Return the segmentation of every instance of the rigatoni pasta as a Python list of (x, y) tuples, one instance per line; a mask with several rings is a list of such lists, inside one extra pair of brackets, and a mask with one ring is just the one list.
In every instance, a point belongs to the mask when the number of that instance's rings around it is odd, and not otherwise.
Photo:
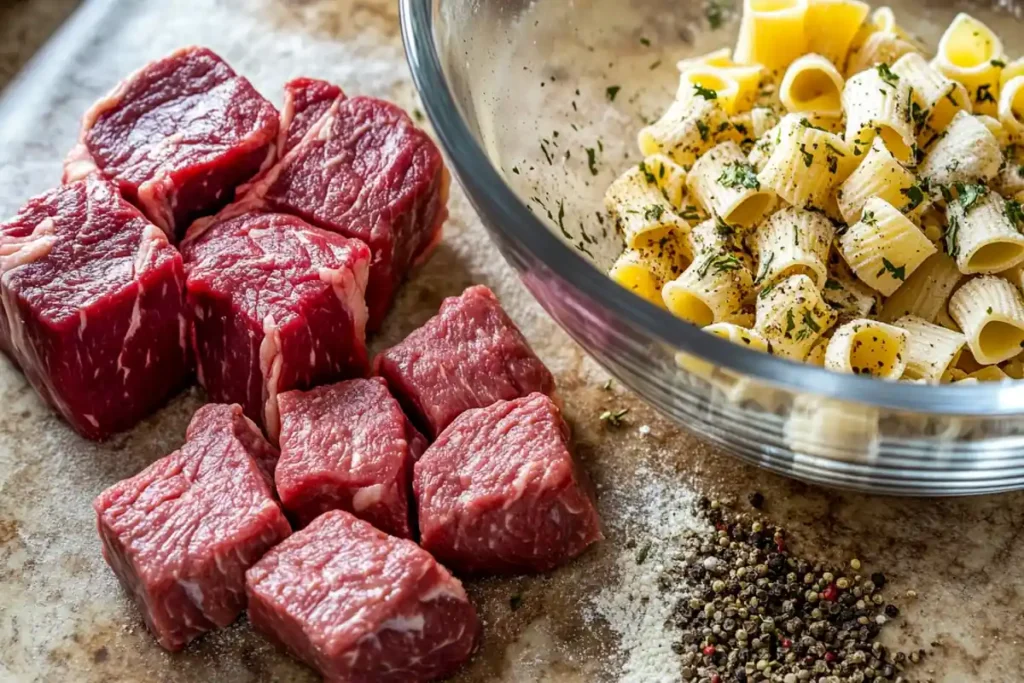
[(1024, 58), (1007, 64), (998, 38), (982, 23), (963, 13), (949, 26), (935, 57), (898, 25), (891, 9), (883, 7), (871, 13), (861, 0), (746, 0), (735, 54), (727, 48), (679, 62), (680, 88), (667, 112), (637, 137), (643, 161), (625, 172), (608, 190), (605, 206), (626, 246), (609, 271), (616, 282), (716, 336), (767, 353), (839, 371), (915, 383), (972, 383), (1024, 378), (1024, 176), (1024, 66)]

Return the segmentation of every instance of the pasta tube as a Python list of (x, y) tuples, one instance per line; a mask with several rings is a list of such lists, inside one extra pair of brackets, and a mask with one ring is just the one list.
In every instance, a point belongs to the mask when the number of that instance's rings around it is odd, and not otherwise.
[(620, 285), (664, 309), (661, 291), (665, 283), (679, 276), (688, 264), (684, 249), (676, 236), (672, 235), (663, 240), (660, 244), (640, 249), (626, 249), (615, 262), (608, 273), (611, 279)]
[(713, 90), (711, 94), (675, 101), (658, 121), (642, 129), (638, 135), (638, 143), (641, 153), (647, 156), (661, 153), (666, 155), (688, 170), (700, 155), (715, 145), (715, 132), (728, 125), (728, 120)]
[(681, 234), (690, 231), (689, 223), (677, 214), (675, 208), (666, 197), (666, 193), (658, 186), (658, 179), (647, 166), (645, 161), (638, 165), (631, 167), (610, 186), (605, 195), (605, 205), (618, 230), (623, 236), (627, 248), (635, 249), (656, 246), (665, 238), (675, 233)]
[(1000, 74), (1006, 59), (1002, 43), (996, 34), (982, 22), (965, 13), (959, 13), (941, 37), (933, 63), (936, 68), (951, 79), (963, 84), (971, 95), (974, 113), (996, 115), (1000, 83)]
[(760, 64), (772, 71), (780, 73), (793, 61), (807, 50), (804, 35), (804, 26), (809, 0), (744, 0), (742, 18), (734, 58), (739, 64)]
[(846, 141), (863, 152), (867, 151), (876, 135), (880, 136), (894, 157), (906, 164), (913, 162), (916, 139), (912, 115), (909, 86), (904, 82), (883, 63), (878, 66), (858, 73), (846, 82), (842, 97), (843, 107), (847, 116)]
[(882, 379), (895, 380), (901, 377), (906, 367), (906, 352), (908, 344), (909, 334), (901, 328), (869, 319), (857, 319), (846, 323), (838, 328), (827, 346), (825, 358), (825, 367), (838, 372), (874, 376)]
[(938, 134), (944, 131), (958, 111), (962, 110), (971, 113), (971, 99), (965, 87), (960, 83), (949, 78), (929, 64), (920, 53), (908, 53), (899, 58), (892, 66), (892, 71), (911, 88), (912, 100), (911, 104), (912, 118), (917, 128), (919, 146), (923, 146)]
[(829, 220), (820, 214), (791, 207), (775, 213), (756, 233), (760, 264), (754, 284), (760, 289), (797, 274), (803, 274), (811, 278), (820, 289), (824, 285), (828, 276), (828, 253), (835, 235), (835, 228)]
[(881, 198), (901, 211), (918, 216), (928, 205), (926, 194), (922, 189), (918, 188), (915, 176), (898, 162), (885, 145), (881, 137), (876, 137), (869, 151), (857, 168), (842, 185), (837, 192), (838, 207), (845, 222), (851, 224), (860, 220), (864, 207), (868, 200), (873, 197)]
[(941, 312), (945, 311), (950, 296), (963, 277), (954, 260), (944, 253), (938, 252), (927, 258), (884, 303), (878, 317), (885, 322), (892, 322), (908, 315), (933, 323), (937, 321)]
[(719, 217), (727, 224), (747, 228), (757, 223), (764, 217), (774, 198), (771, 192), (763, 189), (755, 171), (736, 142), (725, 142), (708, 151), (696, 162), (688, 176), (688, 188), (691, 197), (709, 213)]
[(950, 187), (956, 183), (969, 183), (992, 180), (999, 173), (1002, 157), (998, 141), (989, 129), (978, 118), (960, 110), (954, 116), (943, 137), (936, 142), (918, 168), (919, 175), (933, 186)]
[(818, 54), (808, 54), (797, 59), (787, 68), (780, 87), (780, 99), (789, 112), (809, 112), (834, 117), (841, 117), (843, 113), (841, 97), (844, 84), (843, 78), (832, 62)]
[(851, 148), (841, 137), (817, 127), (806, 118), (798, 118), (798, 124), (788, 117), (779, 126), (778, 141), (758, 175), (758, 179), (764, 187), (771, 190), (794, 207), (825, 209), (829, 204), (834, 188), (848, 177), (858, 163)]
[(678, 278), (665, 284), (662, 291), (663, 300), (668, 310), (678, 317), (702, 327), (715, 323), (728, 322), (747, 327), (751, 324), (753, 317), (748, 307), (753, 294), (752, 276), (739, 258), (729, 253), (706, 252), (698, 257)]
[(915, 316), (906, 315), (893, 322), (895, 326), (908, 332), (908, 341), (905, 355), (906, 367), (902, 378), (933, 382), (948, 381), (951, 370), (956, 364), (967, 342), (966, 338), (962, 333), (950, 330)]
[(1024, 262), (1024, 236), (1019, 232), (1014, 214), (1004, 198), (980, 185), (960, 185), (958, 198), (948, 203), (947, 210), (948, 231), (946, 235), (947, 251), (955, 260), (960, 271), (965, 274), (1002, 272)]
[(801, 274), (789, 277), (772, 286), (764, 288), (757, 296), (755, 329), (771, 344), (774, 354), (795, 360), (804, 360), (817, 340), (836, 323), (837, 315), (822, 298), (813, 280)]
[(810, 0), (805, 20), (805, 32), (806, 48), (808, 52), (819, 54), (832, 63), (840, 66), (845, 63), (852, 42), (868, 15), (870, 9), (868, 4), (859, 0)]
[(966, 336), (968, 345), (976, 361), (983, 365), (994, 365), (1019, 355), (1024, 347), (1024, 301), (1019, 290), (1001, 277), (986, 275), (969, 280), (954, 293), (949, 302), (949, 313)]

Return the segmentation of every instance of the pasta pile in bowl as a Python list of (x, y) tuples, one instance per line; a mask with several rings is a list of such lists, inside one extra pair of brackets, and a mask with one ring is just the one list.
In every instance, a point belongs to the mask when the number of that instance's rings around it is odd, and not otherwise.
[(1024, 58), (1010, 62), (996, 33), (968, 14), (959, 14), (942, 37), (934, 56), (897, 24), (893, 12), (854, 0), (745, 0), (737, 46), (680, 62), (680, 90), (661, 118), (638, 133), (641, 161), (625, 171), (607, 190), (605, 201), (626, 246), (609, 273), (614, 281), (714, 335), (767, 353), (848, 373), (924, 383), (971, 383), (1024, 378), (1024, 209), (1024, 107)]

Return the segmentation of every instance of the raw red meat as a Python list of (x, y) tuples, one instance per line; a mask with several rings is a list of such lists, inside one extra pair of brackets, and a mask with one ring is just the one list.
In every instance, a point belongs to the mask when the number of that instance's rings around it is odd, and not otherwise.
[(533, 352), (525, 338), (504, 311), (494, 294), (484, 286), (469, 287), (461, 296), (445, 299), (438, 314), (396, 346), (380, 354), (375, 361), (375, 371), (386, 379), (392, 391), (420, 428), (432, 436), (437, 436), (459, 415), (468, 409), (488, 406), (499, 400), (507, 400), (537, 392), (555, 395), (554, 377)]
[(95, 104), (84, 116), (79, 143), (65, 162), (65, 182), (70, 182), (96, 171), (117, 183), (124, 197), (137, 206), (173, 240), (181, 236), (194, 218), (212, 213), (232, 200), (235, 187), (274, 162), (279, 125), (277, 110), (252, 87), (248, 80), (237, 75), (221, 58), (206, 48), (188, 47), (147, 65), (119, 84), (113, 92)]
[(264, 426), (274, 442), (279, 430), (278, 393), (367, 373), (365, 337), (366, 308), (364, 298), (370, 254), (365, 243), (312, 227), (296, 217), (280, 214), (252, 212), (195, 223), (181, 249), (186, 262), (188, 302), (193, 314), (192, 337), (199, 382), (216, 402), (240, 403), (248, 416)]
[(103, 492), (94, 503), (105, 558), (125, 589), (135, 598), (149, 628), (161, 646), (174, 652), (202, 633), (231, 624), (245, 607), (245, 571), (291, 532), (288, 522), (274, 499), (270, 482), (264, 473), (267, 457), (274, 453), (253, 424), (245, 419), (239, 406), (207, 405), (196, 413), (189, 428), (186, 442), (180, 450), (159, 460), (134, 477), (120, 482)]
[(410, 423), (381, 378), (351, 380), (310, 390), (286, 392), (278, 397), (281, 419), (281, 459), (276, 475), (277, 490), (283, 506), (302, 527), (327, 510), (338, 509), (348, 511), (390, 534), (405, 538), (412, 538), (409, 504), (413, 464), (427, 446), (426, 441)]
[[(377, 329), (389, 308), (398, 287), (412, 266), (427, 257), (441, 237), (441, 226), (446, 218), (449, 178), (440, 153), (433, 141), (413, 124), (404, 111), (389, 102), (367, 97), (346, 98), (338, 89), (338, 95), (321, 118), (312, 123), (312, 115), (285, 115), (295, 130), (282, 134), (285, 144), (295, 145), (283, 159), (245, 190), (249, 206), (263, 205), (271, 210), (299, 216), (313, 225), (363, 240), (373, 253), (367, 297), (369, 312), (368, 330)], [(314, 103), (307, 112), (320, 111), (333, 86), (306, 78), (288, 90), (292, 102)]]
[(420, 683), (450, 674), (474, 652), (480, 624), (460, 582), (413, 542), (390, 537), (344, 511), (330, 511), (269, 552), (246, 575), (249, 620), (256, 629), (320, 672), (328, 683)]
[(591, 544), (602, 539), (598, 514), (569, 450), (569, 430), (555, 404), (541, 393), (465, 412), (448, 427), (415, 465), (414, 488), (418, 503), (421, 545), (446, 565), (462, 573), (494, 573), (539, 572), (556, 568), (582, 553)]
[(31, 199), (12, 220), (0, 224), (0, 348), (20, 366), (35, 389), (83, 436), (97, 440), (130, 427), (159, 406), (190, 377), (182, 259), (163, 233), (120, 197), (115, 186), (95, 176), (86, 180), (65, 185)]
[(335, 101), (346, 97), (340, 87), (325, 81), (304, 77), (295, 79), (285, 85), (285, 103), (281, 115), (281, 122), (278, 146), (280, 158), (299, 143), (305, 135), (331, 108)]

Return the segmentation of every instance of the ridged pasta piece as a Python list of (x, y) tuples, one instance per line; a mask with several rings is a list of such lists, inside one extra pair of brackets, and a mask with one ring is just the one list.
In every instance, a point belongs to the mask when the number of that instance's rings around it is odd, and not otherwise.
[(982, 22), (965, 13), (960, 13), (954, 19), (940, 40), (933, 63), (936, 68), (951, 79), (963, 84), (971, 95), (974, 114), (996, 115), (1000, 83), (1000, 73), (1006, 58), (1002, 43), (996, 34)]
[(816, 127), (807, 119), (799, 119), (796, 124), (787, 116), (779, 126), (778, 141), (758, 175), (761, 184), (792, 205), (799, 207), (827, 208), (834, 188), (848, 177), (858, 163), (851, 147), (839, 136)]
[(902, 165), (890, 152), (881, 137), (876, 137), (869, 152), (864, 156), (862, 161), (836, 193), (838, 206), (844, 221), (849, 224), (859, 221), (866, 203), (872, 196), (883, 199), (898, 209), (912, 215), (920, 215), (928, 205), (925, 192), (919, 188), (915, 191), (917, 184), (915, 176)]
[(957, 112), (963, 110), (971, 112), (971, 98), (965, 87), (960, 83), (950, 79), (927, 62), (921, 54), (914, 52), (901, 56), (892, 66), (891, 70), (912, 89), (912, 117), (917, 128), (917, 137), (919, 146), (923, 146), (938, 134), (945, 130)]
[(918, 168), (919, 176), (933, 186), (949, 187), (956, 183), (988, 182), (997, 176), (1002, 162), (1002, 156), (998, 141), (989, 129), (976, 117), (963, 111), (958, 111), (941, 138), (936, 141)]
[(800, 361), (804, 360), (817, 340), (836, 323), (837, 315), (822, 298), (813, 280), (802, 273), (785, 279), (770, 287), (763, 288), (757, 297), (755, 330), (771, 343), (774, 355)]
[(1019, 76), (1010, 80), (1002, 87), (998, 107), (998, 119), (1008, 133), (1011, 139), (1015, 141), (1024, 137), (1024, 76)]
[(1000, 86), (1003, 87), (1010, 80), (1015, 77), (1024, 75), (1024, 56), (1008, 63), (1000, 70)]
[(666, 155), (662, 154), (655, 154), (644, 158), (638, 168), (649, 184), (652, 177), (664, 197), (681, 215), (686, 205), (686, 187), (687, 173), (685, 169)]
[(737, 257), (743, 264), (746, 269), (752, 271), (752, 261), (741, 245), (739, 237), (734, 229), (718, 220), (708, 219), (693, 227), (683, 240), (687, 252), (694, 261), (703, 254), (712, 253), (716, 254), (727, 253)]
[(869, 69), (876, 67), (880, 64), (892, 64), (906, 54), (921, 52), (921, 48), (912, 41), (891, 31), (876, 31), (871, 33), (864, 42), (850, 52), (846, 65), (845, 73), (848, 78)]
[(768, 107), (756, 107), (751, 110), (752, 135), (755, 139), (760, 140), (763, 136), (780, 123), (780, 116), (775, 110)]
[(695, 97), (685, 100), (676, 100), (658, 121), (642, 129), (638, 135), (638, 143), (641, 153), (647, 156), (660, 153), (668, 155), (672, 160), (688, 169), (698, 157), (716, 144), (715, 131), (728, 124), (728, 120), (718, 100), (704, 97)]
[(949, 226), (946, 236), (948, 253), (954, 258), (960, 271), (965, 274), (986, 273), (997, 273), (1014, 267), (1024, 262), (1024, 236), (1019, 231), (1015, 221), (1011, 220), (1006, 199), (980, 185), (960, 186), (959, 196), (947, 204), (947, 219)]
[(866, 375), (889, 380), (897, 380), (902, 376), (906, 367), (906, 353), (909, 335), (905, 330), (895, 326), (873, 320), (861, 318), (847, 322), (839, 327), (832, 337), (826, 350), (825, 367), (834, 371), (851, 374)]
[(771, 353), (770, 345), (768, 341), (756, 331), (731, 323), (716, 323), (703, 328), (704, 331), (741, 346), (766, 353)]
[(662, 291), (663, 300), (668, 310), (678, 317), (702, 327), (721, 322), (728, 322), (747, 327), (751, 325), (753, 318), (749, 306), (753, 293), (752, 275), (740, 259), (730, 253), (706, 252), (697, 256), (693, 263), (676, 279), (665, 284)]
[(1011, 142), (1011, 134), (998, 119), (987, 115), (980, 114), (975, 116), (986, 126), (996, 139), (1001, 149), (1006, 147)]
[(910, 314), (933, 324), (938, 320), (940, 313), (944, 312), (950, 296), (963, 277), (954, 260), (943, 252), (937, 252), (924, 261), (884, 303), (877, 318), (885, 322), (892, 322)]
[(806, 51), (804, 36), (804, 26), (809, 0), (744, 0), (740, 29), (734, 56), (735, 61), (740, 64), (759, 64), (774, 72), (781, 73), (789, 64)]
[(828, 116), (839, 117), (843, 114), (841, 97), (844, 84), (844, 79), (834, 65), (826, 58), (817, 54), (807, 54), (794, 61), (787, 69), (781, 83), (779, 93), (781, 101), (788, 111), (795, 113), (810, 112)]
[(860, 280), (885, 296), (893, 294), (918, 267), (923, 261), (936, 252), (936, 248), (915, 224), (885, 200), (873, 198), (866, 203), (861, 221), (851, 226), (839, 237), (838, 246), (846, 262)]
[(1016, 143), (1012, 143), (1002, 150), (1003, 162), (996, 178), (992, 183), (994, 188), (1006, 197), (1017, 198), (1018, 193), (1024, 192), (1024, 149)]
[(755, 287), (763, 288), (796, 274), (803, 274), (811, 278), (819, 289), (823, 287), (828, 276), (828, 254), (835, 235), (835, 229), (831, 222), (819, 213), (790, 207), (774, 213), (758, 230), (756, 236), (759, 266), (755, 280)]
[(844, 64), (852, 42), (868, 15), (870, 8), (868, 4), (859, 0), (810, 0), (805, 20), (806, 51), (822, 55), (832, 63), (840, 66)]
[(726, 70), (712, 66), (704, 65), (692, 67), (680, 75), (680, 81), (676, 97), (680, 101), (690, 102), (696, 97), (702, 97), (706, 96), (697, 93), (711, 91), (727, 115), (732, 115), (740, 109), (740, 85)]
[(609, 272), (610, 278), (618, 284), (664, 309), (661, 291), (665, 283), (678, 277), (690, 263), (678, 236), (672, 235), (662, 240), (658, 245), (642, 249), (626, 249), (615, 262)]
[(913, 163), (916, 137), (912, 115), (909, 85), (905, 83), (883, 63), (863, 71), (846, 80), (842, 100), (847, 119), (846, 132), (846, 142), (866, 153), (876, 135), (881, 137), (892, 154), (903, 163)]
[(705, 153), (693, 166), (688, 176), (688, 188), (691, 199), (697, 202), (709, 213), (719, 217), (727, 224), (744, 228), (748, 228), (759, 222), (765, 215), (771, 204), (773, 197), (772, 193), (762, 188), (756, 172), (736, 142), (724, 142)]
[(817, 128), (833, 133), (841, 133), (843, 129), (841, 118), (821, 116), (813, 113), (790, 113), (782, 117), (777, 124), (760, 135), (754, 147), (748, 155), (749, 160), (759, 172), (764, 168), (780, 141), (798, 133), (803, 128), (812, 127)]
[(968, 345), (976, 361), (983, 365), (993, 365), (1017, 356), (1024, 347), (1024, 301), (1019, 290), (1001, 277), (985, 275), (969, 280), (952, 295), (949, 305), (949, 313), (966, 336)]
[(662, 239), (674, 233), (687, 233), (691, 226), (677, 212), (658, 183), (658, 179), (647, 166), (646, 161), (632, 167), (611, 184), (605, 195), (605, 205), (618, 230), (623, 236), (626, 247), (631, 249), (646, 248), (658, 245)]
[(857, 280), (845, 264), (841, 263), (833, 266), (829, 275), (822, 288), (822, 295), (824, 299), (837, 313), (840, 319), (862, 318), (871, 315), (878, 305), (878, 296), (874, 290)]
[(914, 315), (904, 315), (892, 324), (908, 333), (908, 342), (905, 354), (906, 368), (902, 377), (906, 379), (923, 380), (935, 383), (949, 380), (949, 372), (955, 365), (968, 341), (962, 333), (944, 328)]

